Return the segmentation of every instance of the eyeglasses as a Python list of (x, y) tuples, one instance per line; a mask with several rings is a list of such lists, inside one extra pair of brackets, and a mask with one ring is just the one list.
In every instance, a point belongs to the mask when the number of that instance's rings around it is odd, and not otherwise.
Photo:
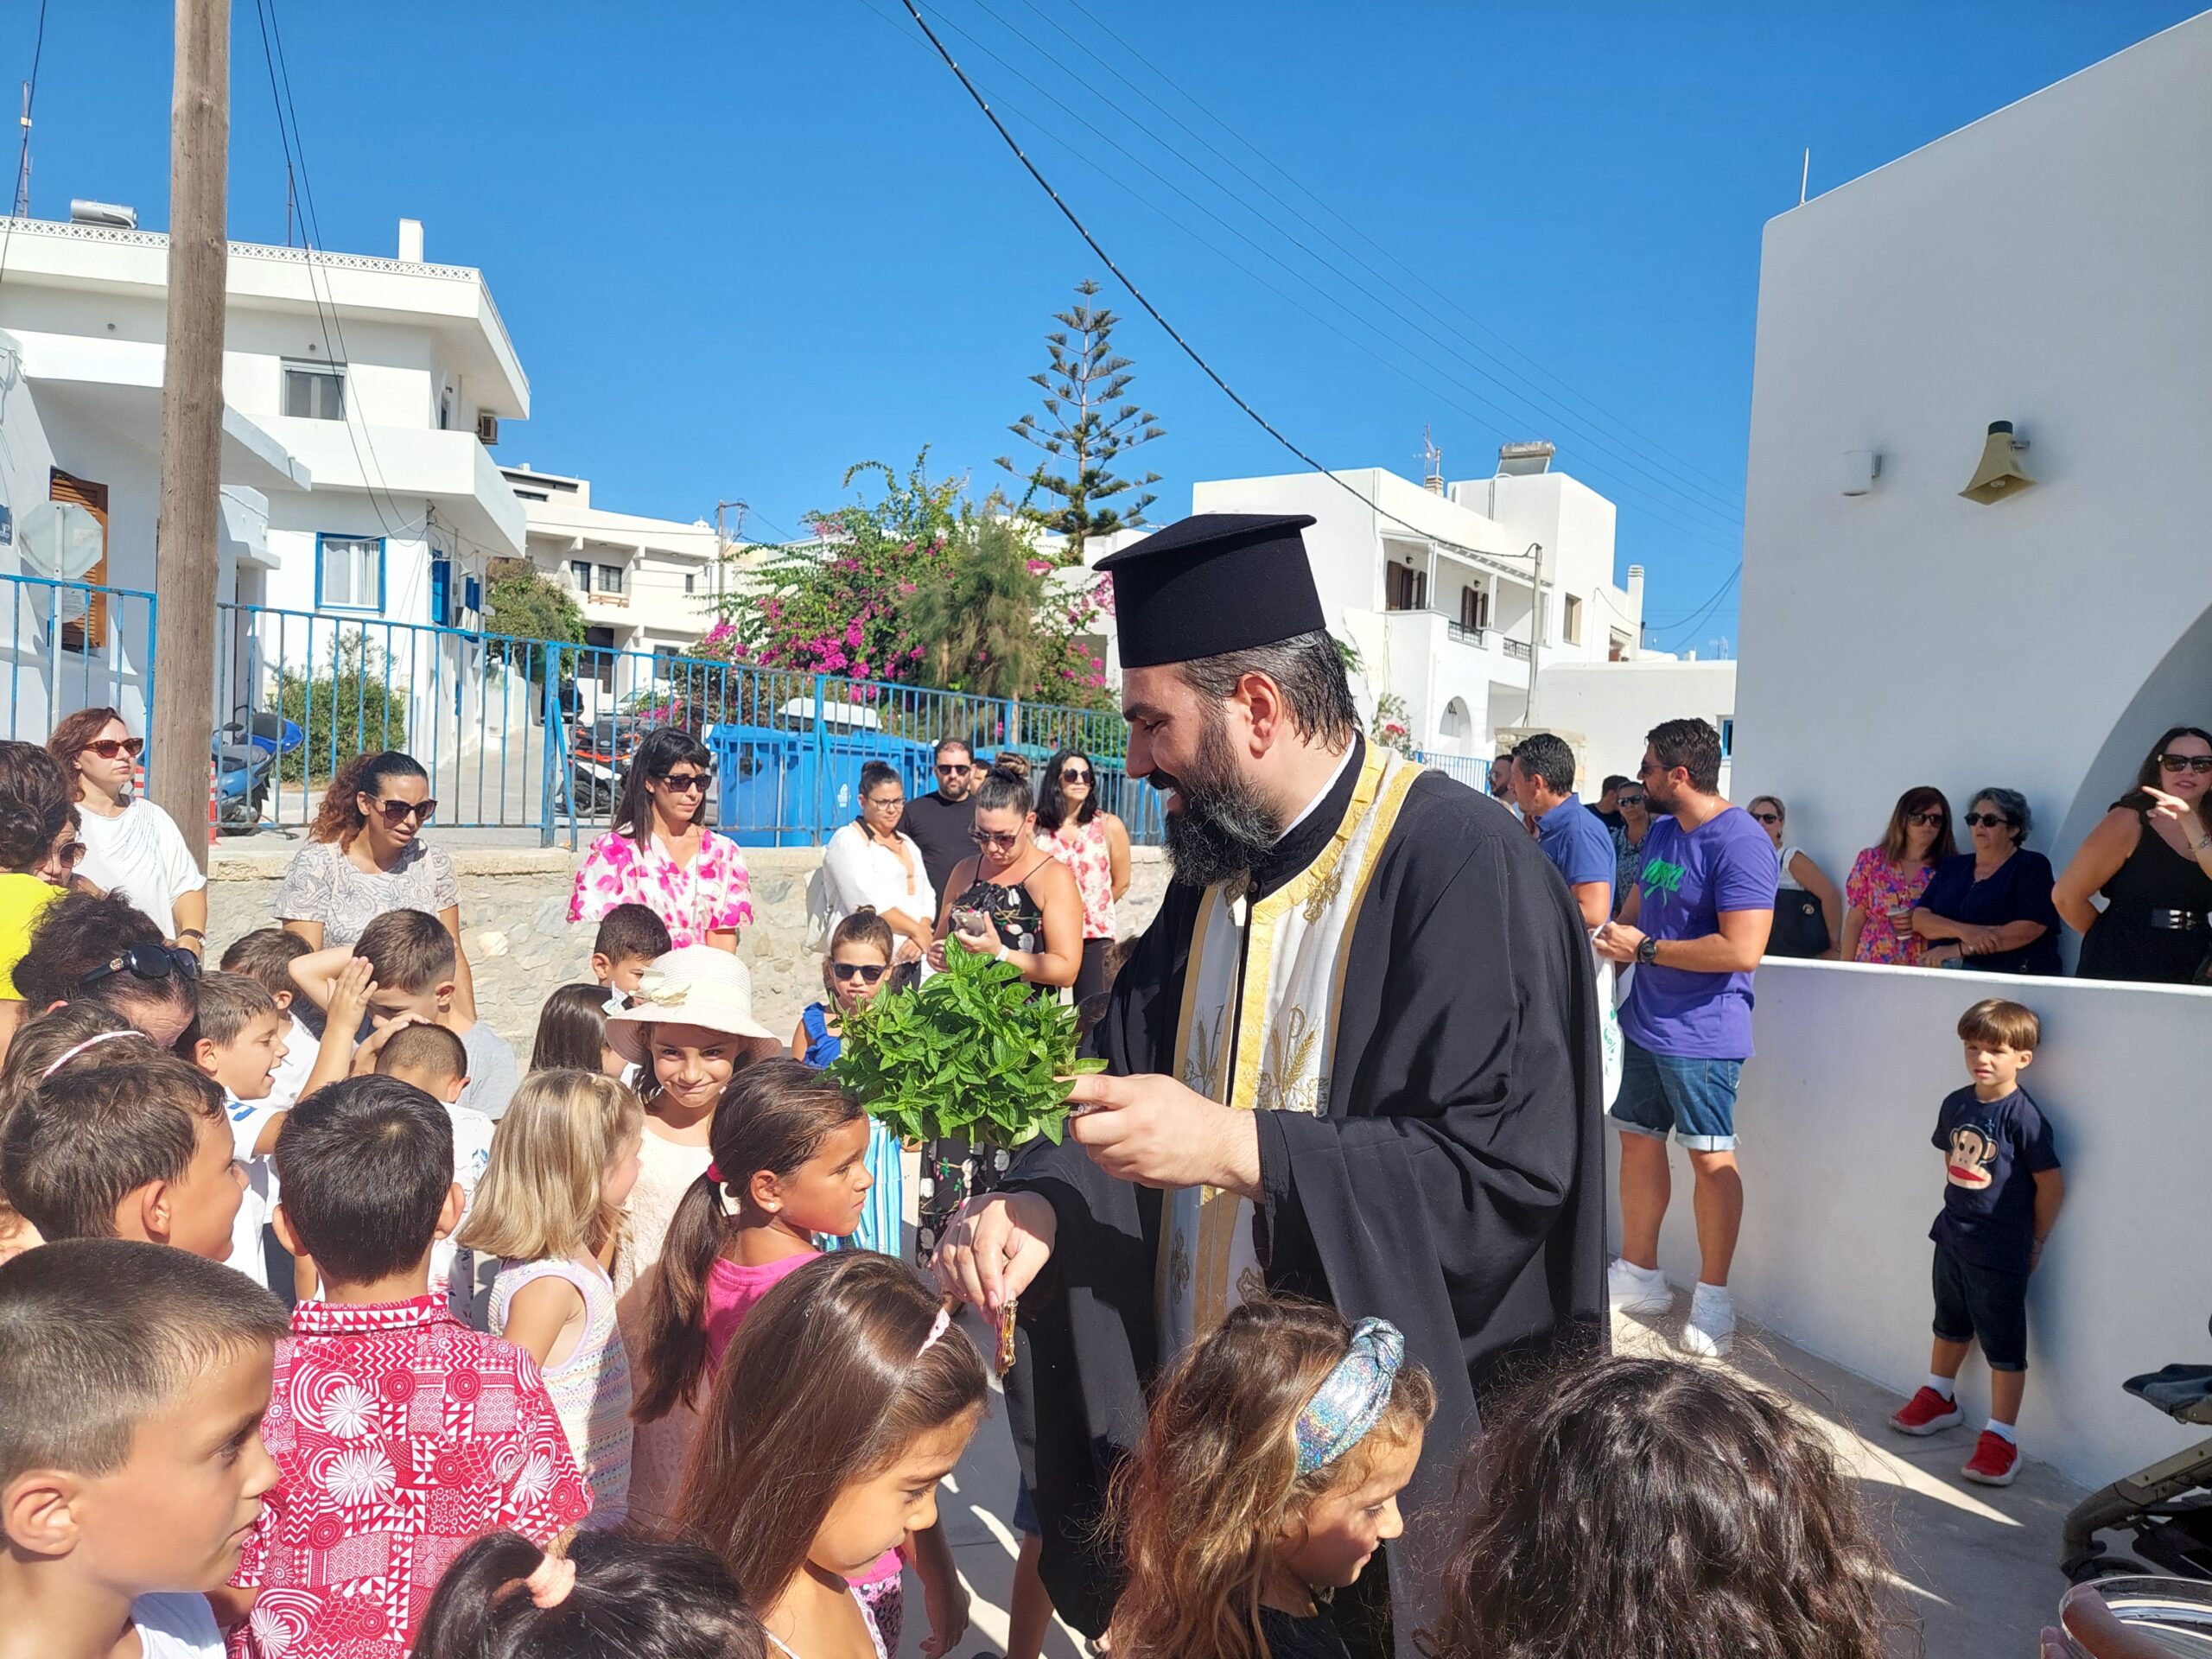
[(888, 970), (887, 965), (880, 964), (867, 964), (833, 963), (830, 965), (836, 980), (842, 982), (856, 976), (868, 985), (874, 985)]
[(902, 795), (895, 797), (864, 797), (864, 803), (869, 809), (880, 810), (896, 810), (903, 807), (906, 800)]
[(1969, 827), (1995, 827), (2010, 824), (2012, 821), (2001, 814), (1985, 814), (1970, 811), (1963, 815), (1961, 821)]
[(199, 980), (200, 970), (199, 961), (188, 950), (162, 944), (143, 944), (131, 946), (106, 963), (92, 970), (78, 982), (75, 988), (80, 991), (108, 977), (127, 973), (140, 980), (158, 981), (175, 976), (189, 982)]
[[(1905, 816), (1905, 820), (1908, 824), (1916, 827), (1939, 827), (1944, 823), (1946, 816), (1943, 812), (1934, 810), (1908, 812)], [(1967, 822), (1972, 823), (1973, 819), (1969, 817)]]
[(1019, 842), (1020, 832), (993, 833), (978, 829), (971, 830), (971, 839), (980, 847), (987, 848), (1012, 847)]
[(1087, 784), (1091, 781), (1092, 773), (1086, 768), (1070, 767), (1063, 770), (1059, 774), (1060, 779), (1064, 784)]
[(423, 824), (429, 822), (438, 805), (434, 798), (415, 803), (396, 800), (383, 800), (376, 803), (376, 808), (389, 825), (397, 827), (412, 818)]
[(1646, 799), (1645, 794), (1639, 792), (1633, 793), (1623, 792), (1617, 797), (1618, 804), (1624, 806), (1644, 805)]
[(91, 753), (111, 761), (123, 755), (136, 760), (143, 753), (144, 740), (134, 737), (121, 740), (105, 739), (96, 740), (85, 745), (81, 753)]
[(705, 789), (712, 775), (710, 771), (698, 771), (683, 773), (670, 772), (659, 774), (656, 781), (674, 792), (687, 793)]
[(2178, 772), (2187, 770), (2199, 774), (2212, 773), (2212, 755), (2187, 755), (2171, 753), (2162, 753), (2157, 758), (2162, 770), (2171, 772)]
[(1777, 824), (1783, 822), (1780, 815), (1770, 812), (1755, 812), (1750, 815), (1758, 822), (1764, 824)]

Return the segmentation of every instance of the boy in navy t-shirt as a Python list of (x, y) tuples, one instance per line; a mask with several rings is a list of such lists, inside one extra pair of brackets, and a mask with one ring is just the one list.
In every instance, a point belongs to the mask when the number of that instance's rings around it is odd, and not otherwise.
[(1945, 1205), (1933, 1225), (1935, 1320), (1931, 1370), (1927, 1382), (1890, 1421), (1897, 1431), (1918, 1436), (1934, 1433), (1962, 1420), (1953, 1388), (1972, 1341), (1978, 1338), (1992, 1374), (1992, 1416), (1962, 1473), (1980, 1484), (2006, 1485), (2016, 1478), (2018, 1461), (2016, 1426), (2024, 1386), (2026, 1285), (2063, 1203), (2063, 1181), (2049, 1123), (2016, 1078), (2033, 1059), (2040, 1038), (2036, 1014), (2016, 1002), (1989, 998), (1967, 1009), (1957, 1027), (1972, 1084), (1944, 1099), (1931, 1143), (1946, 1156)]

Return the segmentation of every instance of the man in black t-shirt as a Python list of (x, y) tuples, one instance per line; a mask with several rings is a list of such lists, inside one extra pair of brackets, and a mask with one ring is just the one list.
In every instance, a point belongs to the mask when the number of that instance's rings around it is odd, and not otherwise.
[(919, 846), (930, 881), (942, 902), (950, 877), (962, 860), (973, 855), (972, 749), (957, 738), (945, 738), (936, 745), (934, 766), (938, 789), (908, 801), (899, 828)]

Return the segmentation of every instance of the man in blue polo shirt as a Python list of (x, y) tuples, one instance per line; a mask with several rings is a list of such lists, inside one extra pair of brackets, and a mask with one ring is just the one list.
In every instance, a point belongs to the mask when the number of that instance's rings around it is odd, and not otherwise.
[(1554, 734), (1537, 734), (1524, 740), (1512, 751), (1512, 790), (1525, 816), (1535, 824), (1540, 847), (1566, 878), (1586, 925), (1595, 930), (1611, 917), (1618, 854), (1605, 825), (1573, 793), (1577, 760), (1568, 743)]

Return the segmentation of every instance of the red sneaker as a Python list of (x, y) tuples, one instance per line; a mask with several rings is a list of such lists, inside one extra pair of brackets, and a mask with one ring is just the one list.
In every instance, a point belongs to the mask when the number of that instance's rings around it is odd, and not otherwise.
[(1891, 1426), (1900, 1433), (1917, 1437), (1930, 1435), (1961, 1422), (1963, 1414), (1955, 1400), (1947, 1400), (1929, 1387), (1923, 1384), (1906, 1404), (1889, 1419)]
[(2020, 1456), (2017, 1445), (1986, 1429), (1980, 1436), (1974, 1456), (1961, 1471), (1967, 1479), (1982, 1484), (1993, 1486), (2010, 1485), (2016, 1478)]

